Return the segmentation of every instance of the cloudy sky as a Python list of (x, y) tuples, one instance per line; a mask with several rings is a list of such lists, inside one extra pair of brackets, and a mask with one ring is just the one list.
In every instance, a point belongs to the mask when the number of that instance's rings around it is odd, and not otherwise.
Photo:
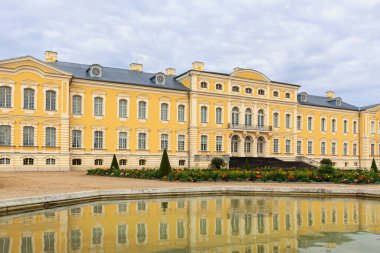
[(332, 89), (346, 101), (361, 106), (380, 102), (380, 79), (377, 75), (380, 71), (380, 0), (304, 0), (300, 1), (260, 0), (117, 0), (110, 1), (98, 0), (85, 1), (77, 0), (35, 0), (31, 1), (1, 0), (0, 17), (0, 59), (26, 55), (31, 55), (42, 59), (45, 50), (53, 50), (59, 52), (59, 60), (127, 68), (132, 61), (144, 64), (144, 70), (152, 72), (161, 71), (170, 66), (176, 68), (178, 73), (188, 70), (194, 60), (205, 62), (205, 70), (230, 73), (234, 67), (251, 68), (265, 73), (271, 80), (294, 83), (302, 85), (301, 90), (318, 95), (323, 95), (326, 90)]

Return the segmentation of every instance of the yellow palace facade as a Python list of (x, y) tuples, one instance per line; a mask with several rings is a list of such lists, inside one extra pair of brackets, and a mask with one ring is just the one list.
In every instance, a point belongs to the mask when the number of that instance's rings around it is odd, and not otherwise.
[(331, 91), (324, 96), (314, 96), (305, 92), (299, 93), (299, 85), (272, 81), (263, 74), (255, 70), (236, 68), (230, 74), (205, 71), (203, 62), (193, 62), (192, 69), (177, 76), (174, 68), (168, 68), (164, 72), (150, 73), (144, 72), (141, 64), (132, 63), (129, 69), (110, 68), (95, 64), (90, 65), (57, 61), (57, 53), (46, 51), (45, 62), (29, 56), (10, 59), (0, 61), (0, 171), (37, 171), (48, 170), (53, 171), (78, 170), (96, 167), (108, 167), (115, 153), (122, 168), (158, 167), (163, 150), (167, 148), (172, 167), (205, 168), (213, 157), (222, 157), (227, 160), (231, 157), (274, 157), (287, 161), (303, 161), (315, 165), (323, 158), (329, 158), (340, 168), (368, 168), (373, 157), (378, 162), (380, 155), (380, 104), (364, 107), (357, 107), (344, 102)]

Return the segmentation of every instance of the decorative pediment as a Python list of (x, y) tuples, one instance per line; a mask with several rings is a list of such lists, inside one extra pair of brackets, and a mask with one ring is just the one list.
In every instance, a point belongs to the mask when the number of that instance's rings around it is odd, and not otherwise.
[(263, 74), (257, 71), (249, 69), (235, 68), (233, 73), (231, 73), (231, 76), (244, 78), (257, 80), (261, 81), (265, 81), (270, 82), (270, 79)]

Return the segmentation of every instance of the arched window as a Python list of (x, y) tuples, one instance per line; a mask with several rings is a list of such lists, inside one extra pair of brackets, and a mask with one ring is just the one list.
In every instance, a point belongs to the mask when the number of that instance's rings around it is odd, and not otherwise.
[(265, 95), (265, 90), (261, 89), (258, 90), (258, 95)]
[(291, 98), (291, 94), (287, 92), (286, 94), (285, 92), (285, 98), (290, 99)]
[(216, 90), (223, 90), (223, 85), (219, 83), (217, 84), (216, 85)]
[(203, 82), (200, 83), (201, 88), (208, 88), (208, 83), (203, 81)]
[(285, 117), (285, 127), (288, 129), (292, 128), (291, 127), (291, 115), (290, 114), (286, 114)]
[(55, 111), (56, 109), (56, 92), (52, 90), (48, 90), (47, 92), (46, 90), (46, 102), (45, 100), (46, 110), (49, 111)]
[(168, 148), (168, 134), (161, 134), (161, 150), (169, 149)]
[(168, 104), (166, 103), (162, 103), (161, 106), (161, 120), (164, 121), (168, 121)]
[(273, 91), (273, 97), (279, 97), (279, 92), (277, 91)]
[(239, 124), (239, 111), (238, 107), (234, 107), (232, 110), (232, 116), (231, 114), (232, 118), (231, 116), (232, 121), (232, 125), (238, 126)]
[(82, 96), (78, 95), (74, 95), (72, 98), (72, 112), (73, 114), (78, 115), (82, 114)]
[(178, 122), (184, 122), (185, 120), (185, 106), (183, 105), (178, 105)]
[(238, 148), (239, 140), (240, 140), (238, 136), (236, 135), (232, 137), (231, 142), (231, 151), (232, 153), (236, 153), (238, 152)]
[(241, 89), (237, 86), (233, 86), (232, 89), (233, 92), (239, 92), (240, 90)]
[(128, 137), (128, 136), (127, 132), (119, 132), (119, 149), (127, 149)]
[(245, 111), (245, 126), (249, 126), (248, 127), (252, 126), (252, 110), (249, 108), (248, 107)]
[(103, 98), (101, 97), (95, 97), (94, 100), (94, 115), (97, 116), (103, 116)]
[(94, 161), (94, 165), (99, 165), (97, 166), (103, 165), (103, 159), (95, 159)]
[(77, 165), (75, 166), (80, 165), (82, 164), (82, 160), (78, 158), (74, 158), (76, 159), (72, 159), (72, 165)]
[(259, 127), (263, 127), (264, 125), (264, 112), (261, 108), (258, 112), (258, 125)]
[(205, 106), (201, 106), (201, 123), (207, 123), (207, 107)]
[(127, 100), (125, 99), (120, 99), (119, 102), (119, 117), (122, 118), (127, 118)]
[(244, 140), (244, 152), (246, 153), (250, 153), (251, 151), (251, 145), (252, 141), (251, 137), (247, 136)]
[(301, 130), (302, 126), (302, 116), (298, 115), (297, 118), (297, 130)]
[(35, 93), (34, 89), (29, 88), (25, 88), (27, 89), (24, 89), (24, 109), (35, 109), (34, 101), (35, 99)]
[(273, 127), (278, 128), (279, 126), (279, 113), (275, 112), (273, 115)]
[(0, 107), (11, 107), (11, 93), (12, 91), (10, 87), (9, 87), (3, 86), (5, 87), (0, 87)]
[(245, 93), (250, 94), (252, 94), (252, 90), (253, 92), (252, 88), (246, 88), (245, 91)]
[(55, 165), (56, 163), (56, 159), (52, 158), (48, 158), (47, 160), (46, 158), (46, 165)]
[(218, 124), (222, 124), (222, 108), (218, 107), (217, 109), (216, 107), (216, 123)]
[(141, 119), (146, 119), (146, 102), (144, 101), (139, 101), (138, 106), (138, 118)]
[(34, 159), (32, 158), (24, 158), (23, 161), (23, 165), (34, 165)]
[(119, 161), (119, 165), (123, 166), (127, 165), (127, 159), (120, 159)]
[(11, 126), (3, 125), (1, 125), (0, 128), (0, 145), (4, 146), (8, 146), (11, 145)]

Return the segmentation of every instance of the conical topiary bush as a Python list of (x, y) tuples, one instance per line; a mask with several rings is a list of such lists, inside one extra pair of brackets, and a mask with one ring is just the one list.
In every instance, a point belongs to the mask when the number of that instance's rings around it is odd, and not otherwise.
[(110, 170), (118, 170), (120, 169), (119, 166), (117, 159), (115, 154), (114, 153), (111, 165)]
[(245, 158), (244, 169), (245, 170), (250, 170), (250, 166), (249, 162), (247, 158)]
[(374, 158), (373, 157), (371, 168), (371, 172), (376, 173), (378, 173), (378, 169)]
[(164, 150), (158, 174), (160, 178), (161, 178), (168, 175), (171, 171), (171, 167), (168, 155), (166, 149), (164, 149)]

